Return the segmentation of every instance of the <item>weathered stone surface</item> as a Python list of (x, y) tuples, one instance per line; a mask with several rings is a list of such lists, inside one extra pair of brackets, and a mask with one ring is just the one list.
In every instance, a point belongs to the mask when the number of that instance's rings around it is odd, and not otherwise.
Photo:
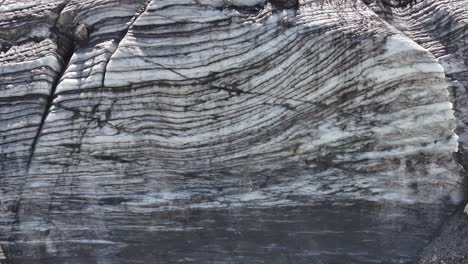
[(414, 263), (442, 222), (463, 198), (463, 154), (453, 155), (458, 149), (458, 133), (462, 144), (468, 140), (464, 125), (467, 77), (467, 1), (426, 1), (406, 4), (390, 2), (330, 1), (185, 0), (163, 1), (110, 0), (88, 1), (6, 1), (0, 2), (0, 116), (1, 130), (0, 244), (6, 246), (12, 263), (384, 263)]

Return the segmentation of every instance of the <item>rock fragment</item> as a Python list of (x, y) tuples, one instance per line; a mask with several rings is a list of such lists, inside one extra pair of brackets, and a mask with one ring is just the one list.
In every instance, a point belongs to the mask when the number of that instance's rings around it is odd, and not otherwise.
[(82, 43), (86, 41), (89, 37), (89, 31), (88, 27), (84, 24), (79, 24), (76, 28), (74, 32), (74, 38), (77, 43)]

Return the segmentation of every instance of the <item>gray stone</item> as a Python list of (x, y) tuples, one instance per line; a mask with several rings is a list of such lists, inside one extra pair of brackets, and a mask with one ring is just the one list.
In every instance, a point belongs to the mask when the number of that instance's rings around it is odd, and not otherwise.
[(79, 43), (83, 42), (89, 39), (89, 34), (87, 26), (83, 24), (79, 24), (76, 28), (74, 34), (74, 39)]
[[(467, 84), (468, 0), (419, 2), (410, 7), (355, 1), (230, 1), (216, 0), (146, 1), (142, 0), (30, 1), (7, 0), (0, 3), (0, 65), (0, 244), (5, 246), (12, 263), (320, 263), (411, 263), (436, 257), (448, 264), (451, 258), (432, 248), (441, 248), (450, 234), (438, 240), (440, 227), (465, 199), (467, 158), (463, 151), (468, 139)], [(466, 239), (459, 239), (452, 247), (466, 247)]]

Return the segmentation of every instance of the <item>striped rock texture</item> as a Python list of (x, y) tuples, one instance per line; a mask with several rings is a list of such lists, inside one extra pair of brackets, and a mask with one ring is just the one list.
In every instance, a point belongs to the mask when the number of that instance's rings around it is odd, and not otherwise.
[(377, 2), (346, 1), (226, 0), (69, 0), (4, 0), (0, 2), (0, 211), (0, 241), (11, 263), (389, 263), (414, 263), (446, 217), (463, 198), (463, 153), (454, 154), (463, 143), (468, 141), (465, 88), (468, 84), (468, 0), (414, 2), (405, 6), (385, 0)]

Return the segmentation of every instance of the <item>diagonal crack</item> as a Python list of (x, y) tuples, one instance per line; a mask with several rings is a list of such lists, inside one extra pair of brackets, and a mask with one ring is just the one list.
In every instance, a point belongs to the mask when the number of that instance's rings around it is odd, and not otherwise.
[(152, 0), (145, 0), (145, 1), (139, 8), (136, 13), (130, 20), (128, 23), (128, 26), (121, 34), (116, 47), (109, 58), (106, 62), (104, 66), (103, 72), (103, 76), (101, 82), (101, 87), (104, 87), (104, 84), (107, 71), (107, 67), (110, 61), (115, 53), (118, 49), (120, 45), (120, 42), (124, 39), (135, 22), (147, 9)]
[[(50, 92), (47, 96), (47, 102), (35, 136), (33, 140), (28, 161), (27, 159), (26, 173), (25, 177), (19, 185), (18, 198), (12, 206), (11, 210), (14, 215), (9, 240), (14, 239), (14, 234), (17, 230), (15, 224), (19, 224), (20, 209), (23, 195), (29, 172), (39, 139), (42, 134), (44, 125), (49, 114), (54, 101), (56, 89), (67, 69), (71, 58), (75, 50), (75, 43), (73, 39), (70, 39), (69, 34), (58, 27), (58, 23), (61, 15), (66, 6), (72, 0), (67, 0), (58, 6), (58, 15), (53, 28), (51, 28), (51, 32), (56, 35), (57, 40), (58, 52), (61, 57), (61, 69), (58, 73), (51, 86)], [(130, 20), (128, 28), (123, 32), (119, 42), (124, 38), (133, 24), (141, 14), (145, 11), (151, 0), (146, 0), (132, 19)], [(110, 60), (110, 57), (105, 66), (102, 83), (104, 82), (107, 65)], [(114, 52), (118, 49), (118, 44)]]
[[(46, 120), (52, 106), (55, 92), (58, 85), (67, 68), (67, 67), (75, 49), (75, 47), (71, 40), (66, 37), (64, 33), (57, 37), (63, 39), (66, 48), (61, 56), (62, 61), (61, 64), (61, 71), (57, 73), (57, 75), (53, 83), (52, 83), (49, 95), (47, 97), (47, 103), (45, 108), (35, 136), (33, 140), (30, 152), (30, 155), (27, 162), (27, 172), (29, 172), (30, 167), (36, 148), (38, 141), (43, 129)], [(69, 1), (67, 1), (60, 6), (56, 22), (54, 28), (57, 28), (57, 23), (59, 19), (62, 12), (67, 5)], [(60, 44), (60, 40), (58, 44)]]
[(51, 86), (50, 92), (47, 96), (47, 103), (45, 107), (35, 136), (32, 143), (29, 156), (27, 162), (26, 172), (24, 177), (18, 185), (18, 198), (12, 206), (11, 211), (14, 214), (11, 229), (11, 233), (9, 240), (13, 240), (13, 235), (16, 230), (15, 224), (19, 223), (19, 214), (22, 201), (22, 197), (24, 192), (31, 164), (39, 138), (42, 132), (44, 124), (50, 111), (50, 109), (53, 103), (54, 95), (56, 88), (60, 82), (61, 79), (66, 70), (75, 48), (73, 42), (64, 34), (57, 30), (57, 24), (62, 12), (70, 1), (68, 0), (58, 6), (58, 15), (54, 25), (51, 29), (51, 38), (57, 38), (57, 52), (61, 60), (61, 68), (54, 80)]

